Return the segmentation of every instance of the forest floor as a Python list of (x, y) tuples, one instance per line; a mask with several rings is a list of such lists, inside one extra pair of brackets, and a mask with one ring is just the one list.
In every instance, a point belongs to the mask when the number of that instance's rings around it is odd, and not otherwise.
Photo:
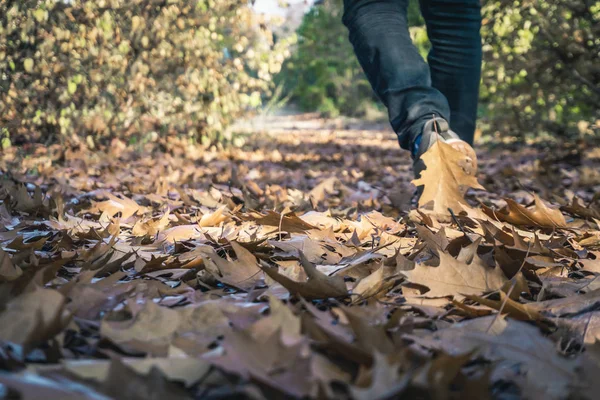
[[(429, 169), (423, 176), (425, 205), (415, 208), (410, 157), (399, 149), (395, 136), (383, 125), (341, 120), (333, 121), (303, 115), (265, 118), (238, 128), (256, 133), (234, 137), (235, 146), (225, 150), (197, 148), (175, 139), (131, 147), (115, 141), (107, 152), (49, 146), (8, 149), (0, 160), (0, 398), (44, 399), (283, 398), (381, 399), (402, 397), (442, 399), (467, 398), (598, 398), (600, 364), (600, 150), (590, 140), (543, 146), (489, 143), (479, 149), (479, 182), (455, 168)], [(456, 156), (438, 144), (426, 160), (433, 163)]]

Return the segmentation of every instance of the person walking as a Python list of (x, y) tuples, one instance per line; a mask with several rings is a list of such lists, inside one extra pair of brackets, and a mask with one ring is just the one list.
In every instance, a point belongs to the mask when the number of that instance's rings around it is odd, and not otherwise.
[(420, 0), (421, 12), (425, 20), (431, 47), (426, 63), (418, 52), (411, 39), (407, 20), (408, 0), (344, 0), (343, 24), (348, 28), (350, 41), (357, 57), (372, 87), (387, 108), (390, 122), (397, 135), (402, 148), (410, 151), (413, 159), (413, 168), (417, 177), (425, 167), (420, 157), (438, 140), (444, 141), (465, 155), (465, 162), (461, 165), (469, 173), (475, 175), (477, 171), (477, 158), (472, 146), (475, 130), (482, 58), (481, 31), (481, 9), (480, 0)]

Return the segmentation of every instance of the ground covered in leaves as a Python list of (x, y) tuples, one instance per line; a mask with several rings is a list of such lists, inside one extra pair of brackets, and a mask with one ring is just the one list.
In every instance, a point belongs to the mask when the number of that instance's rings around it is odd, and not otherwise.
[[(88, 398), (154, 399), (173, 398), (320, 398), (377, 399), (407, 397), (442, 399), (463, 398), (598, 398), (600, 367), (600, 208), (597, 202), (600, 185), (600, 150), (587, 142), (548, 147), (488, 146), (481, 150), (478, 181), (456, 168), (429, 169), (419, 182), (425, 185), (419, 210), (410, 204), (414, 193), (409, 157), (399, 150), (392, 134), (352, 124), (339, 124), (296, 117), (269, 121), (268, 132), (248, 138), (241, 148), (203, 150), (175, 140), (129, 148), (115, 140), (108, 152), (44, 147), (9, 150), (0, 159), (0, 378), (0, 398), (45, 399)], [(433, 165), (457, 156), (444, 145), (435, 146), (425, 160)]]

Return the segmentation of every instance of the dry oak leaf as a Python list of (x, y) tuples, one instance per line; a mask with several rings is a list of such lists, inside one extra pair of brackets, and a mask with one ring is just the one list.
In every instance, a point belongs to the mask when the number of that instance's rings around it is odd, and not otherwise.
[(20, 267), (14, 265), (11, 260), (9, 255), (5, 251), (0, 248), (0, 282), (7, 281), (13, 281), (20, 277), (23, 272)]
[(9, 193), (13, 200), (13, 209), (17, 211), (25, 212), (27, 213), (36, 212), (42, 209), (46, 206), (41, 188), (38, 186), (36, 186), (34, 191), (33, 196), (30, 196), (27, 189), (25, 185), (19, 185), (17, 188), (13, 187), (11, 191), (9, 188)]
[(0, 341), (6, 341), (27, 346), (41, 343), (51, 338), (64, 329), (70, 320), (70, 316), (65, 309), (66, 298), (58, 291), (51, 289), (36, 288), (11, 300), (0, 315)]
[(137, 313), (129, 320), (110, 320), (111, 316), (107, 314), (101, 322), (100, 329), (101, 336), (109, 339), (118, 344), (136, 341), (159, 346), (169, 345), (176, 335), (194, 334), (210, 338), (215, 338), (229, 331), (229, 319), (225, 316), (224, 312), (233, 314), (238, 311), (238, 307), (232, 303), (221, 303), (211, 300), (184, 307), (174, 309), (159, 305), (150, 300), (145, 302)]
[[(478, 350), (482, 357), (495, 362), (495, 370), (503, 370), (515, 374), (516, 383), (522, 382), (520, 378), (525, 379), (527, 385), (534, 385), (539, 388), (538, 397), (545, 399), (561, 399), (568, 398), (569, 388), (578, 384), (578, 367), (581, 363), (581, 358), (567, 358), (559, 355), (555, 343), (541, 334), (538, 328), (527, 323), (494, 316), (473, 319), (455, 324), (451, 327), (437, 331), (427, 336), (411, 336), (418, 345), (445, 351), (452, 355), (458, 355)], [(511, 376), (506, 374), (504, 380)]]
[(124, 196), (120, 198), (108, 192), (102, 193), (109, 199), (107, 200), (99, 202), (92, 202), (92, 206), (89, 212), (101, 212), (109, 217), (114, 217), (117, 213), (121, 213), (121, 218), (125, 220), (133, 215), (137, 213), (139, 215), (143, 214), (147, 211), (146, 207), (141, 206), (135, 201)]
[(365, 299), (375, 296), (379, 298), (386, 294), (393, 286), (401, 276), (401, 270), (394, 266), (390, 266), (382, 264), (378, 269), (357, 283), (353, 290), (353, 294), (359, 295), (354, 301), (355, 304), (361, 302)]
[(467, 263), (460, 254), (457, 260), (447, 253), (439, 251), (440, 262), (438, 267), (433, 267), (422, 264), (417, 264), (414, 270), (404, 272), (410, 282), (416, 284), (422, 285), (430, 288), (430, 291), (424, 294), (424, 297), (438, 297), (468, 295), (478, 295), (483, 293), (500, 289), (507, 280), (506, 276), (498, 266), (491, 268), (477, 255), (473, 255), (471, 263)]
[(198, 223), (202, 227), (214, 227), (219, 226), (222, 222), (227, 221), (230, 217), (224, 214), (227, 207), (226, 205), (220, 207), (211, 213), (207, 213), (203, 215)]
[(161, 218), (157, 220), (151, 219), (145, 220), (141, 220), (136, 222), (132, 229), (132, 235), (139, 237), (148, 235), (153, 236), (167, 228), (170, 222), (169, 219), (169, 210), (167, 210)]
[(351, 387), (351, 391), (354, 398), (358, 400), (370, 400), (396, 398), (406, 389), (412, 377), (412, 374), (400, 374), (400, 366), (406, 362), (404, 359), (398, 360), (396, 355), (384, 355), (375, 350), (374, 355), (374, 365), (371, 372), (371, 382), (369, 387), (363, 388), (355, 386)]
[(280, 284), (292, 294), (298, 295), (308, 299), (317, 299), (345, 297), (349, 294), (344, 279), (340, 276), (328, 276), (318, 271), (315, 266), (306, 259), (302, 252), (299, 252), (300, 262), (308, 277), (307, 282), (300, 282), (294, 281), (278, 272), (275, 268), (263, 267), (263, 271), (271, 278)]
[(206, 246), (207, 251), (206, 254), (207, 260), (205, 260), (207, 269), (215, 276), (215, 278), (228, 285), (246, 291), (251, 290), (263, 277), (256, 258), (252, 253), (236, 242), (230, 242), (238, 260), (233, 261), (219, 257), (210, 246)]
[(549, 207), (534, 193), (534, 208), (526, 208), (513, 200), (508, 198), (506, 199), (507, 205), (504, 210), (496, 211), (486, 207), (481, 208), (488, 216), (497, 220), (510, 223), (514, 225), (534, 226), (546, 228), (562, 228), (567, 226), (566, 221), (562, 213), (557, 209), (553, 209)]
[(312, 229), (316, 229), (316, 227), (304, 221), (293, 213), (281, 214), (267, 209), (266, 214), (255, 214), (250, 216), (249, 219), (254, 221), (258, 224), (276, 227), (280, 227), (282, 231), (293, 233), (304, 233), (304, 232)]
[(257, 342), (263, 342), (272, 337), (272, 335), (278, 332), (280, 336), (281, 343), (287, 346), (293, 346), (297, 344), (302, 340), (301, 329), (301, 321), (288, 306), (274, 296), (269, 296), (269, 304), (270, 314), (254, 323), (249, 329), (252, 336)]
[(427, 168), (421, 173), (421, 177), (411, 182), (417, 186), (423, 186), (423, 191), (419, 201), (419, 207), (422, 207), (433, 201), (433, 207), (432, 211), (437, 214), (448, 215), (448, 208), (458, 212), (468, 205), (464, 199), (463, 194), (467, 188), (484, 189), (478, 182), (476, 177), (466, 173), (458, 164), (464, 160), (463, 154), (444, 142), (440, 141), (436, 141), (432, 147), (423, 154), (422, 158)]
[(594, 205), (586, 206), (581, 204), (579, 198), (573, 197), (571, 205), (563, 206), (560, 209), (573, 215), (593, 220), (594, 219), (600, 219), (600, 210), (592, 206)]
[(528, 321), (541, 321), (545, 319), (539, 311), (529, 305), (520, 303), (511, 299), (512, 298), (506, 296), (505, 292), (500, 292), (500, 300), (493, 300), (473, 295), (466, 295), (467, 298), (474, 301), (491, 308), (497, 310), (503, 314), (506, 314), (512, 318), (517, 320)]
[(245, 379), (250, 379), (260, 382), (262, 386), (267, 386), (282, 394), (275, 398), (308, 398), (314, 391), (315, 382), (310, 373), (312, 355), (306, 351), (306, 344), (302, 343), (292, 346), (286, 346), (281, 340), (279, 331), (273, 332), (270, 336), (257, 341), (249, 331), (234, 329), (226, 334), (222, 345), (224, 352), (221, 356), (208, 358), (214, 365), (230, 373), (239, 375)]
[[(190, 387), (207, 373), (210, 368), (210, 362), (201, 359), (172, 357), (171, 358), (161, 357), (141, 358), (133, 357), (128, 357), (118, 360), (126, 366), (141, 375), (148, 375), (152, 369), (157, 369), (167, 378), (171, 381), (178, 381), (183, 383), (186, 387)], [(40, 372), (66, 372), (82, 379), (104, 382), (108, 378), (109, 370), (114, 360), (99, 359), (94, 360), (64, 360), (61, 364), (40, 368)]]
[(322, 181), (309, 192), (309, 197), (315, 208), (320, 203), (324, 201), (328, 195), (337, 193), (335, 187), (340, 185), (340, 180), (336, 177), (331, 177)]
[(164, 230), (159, 233), (157, 238), (157, 242), (165, 241), (171, 243), (185, 240), (196, 239), (205, 239), (206, 235), (202, 231), (199, 225), (195, 224), (191, 224), (187, 225), (180, 225), (169, 228)]

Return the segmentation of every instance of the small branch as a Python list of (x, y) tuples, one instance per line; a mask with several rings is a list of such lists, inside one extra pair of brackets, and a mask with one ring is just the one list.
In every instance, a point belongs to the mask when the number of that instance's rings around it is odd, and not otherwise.
[(451, 208), (447, 208), (450, 213), (453, 220), (464, 235), (466, 237), (472, 242), (470, 238), (467, 234), (462, 225)]

